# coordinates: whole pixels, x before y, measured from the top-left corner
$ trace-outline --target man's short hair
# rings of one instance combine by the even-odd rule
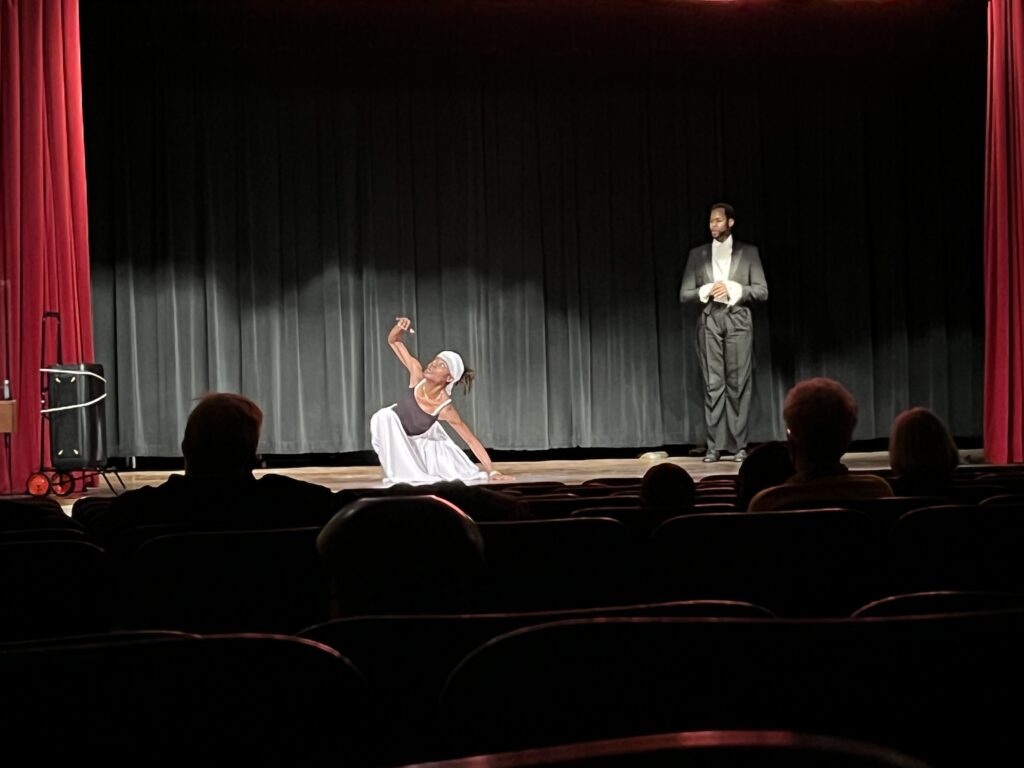
[[[263,418],[262,412],[255,402],[244,396],[231,393],[212,393],[202,396],[189,416],[181,446],[185,462],[186,474],[199,475],[233,475],[249,471],[254,467]]]
[[[735,214],[733,208],[729,203],[719,202],[711,205],[709,210],[709,214],[718,208],[723,209],[727,219],[735,219]]]
[[[800,382],[789,391],[785,400],[783,414],[790,437],[800,454],[815,464],[831,463],[839,460],[850,444],[858,416],[858,406],[851,393],[837,381],[824,377],[817,377]]]

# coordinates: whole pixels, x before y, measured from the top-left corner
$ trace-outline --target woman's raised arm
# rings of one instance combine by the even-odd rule
[[[408,370],[410,374],[410,386],[417,384],[422,377],[422,365],[408,350],[403,340],[403,335],[405,331],[410,329],[411,321],[408,317],[397,317],[395,325],[388,334],[388,344],[401,362]]]

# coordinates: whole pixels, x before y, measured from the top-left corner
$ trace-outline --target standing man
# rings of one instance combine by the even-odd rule
[[[733,240],[734,210],[728,203],[717,203],[711,206],[709,225],[713,241],[690,250],[680,291],[681,303],[703,303],[697,322],[697,351],[705,389],[705,417],[707,432],[707,448],[703,462],[718,462],[722,451],[733,452],[734,461],[745,460],[752,381],[753,328],[750,303],[767,300],[768,290],[757,247]]]

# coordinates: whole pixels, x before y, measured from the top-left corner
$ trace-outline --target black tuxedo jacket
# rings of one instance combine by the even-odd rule
[[[729,279],[741,284],[743,294],[733,309],[750,303],[768,300],[768,289],[757,247],[734,240],[733,244]],[[691,250],[688,257],[680,290],[680,302],[685,303],[700,303],[699,290],[702,285],[714,282],[712,262],[712,244],[708,242]],[[709,300],[704,307],[705,312],[710,311],[713,303]]]

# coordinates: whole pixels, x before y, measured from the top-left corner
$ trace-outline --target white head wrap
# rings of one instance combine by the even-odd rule
[[[446,350],[439,353],[438,357],[446,363],[452,380],[446,387],[446,392],[451,395],[454,384],[458,382],[461,378],[465,369],[464,363],[461,357],[458,353]]]

